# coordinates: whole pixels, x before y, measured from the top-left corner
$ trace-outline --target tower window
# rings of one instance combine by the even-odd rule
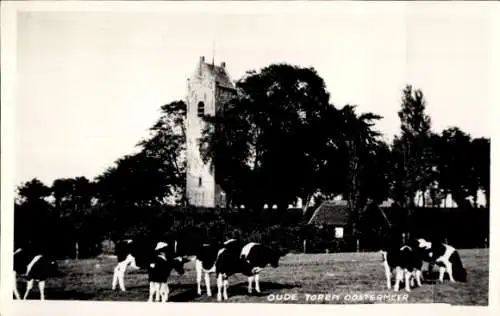
[[[198,104],[198,110],[197,108],[198,117],[203,117],[205,115],[205,111],[204,102],[201,102],[201,100]]]
[[[198,180],[198,186],[201,187],[202,185],[202,177],[199,177]]]

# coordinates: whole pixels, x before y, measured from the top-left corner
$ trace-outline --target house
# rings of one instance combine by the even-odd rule
[[[339,200],[323,201],[314,211],[304,228],[306,232],[304,238],[303,251],[308,253],[317,252],[330,252],[351,251],[353,247],[351,236],[352,232],[350,221],[350,210],[347,201]]]
[[[349,227],[349,221],[350,213],[347,201],[343,200],[338,201],[335,200],[331,201],[326,201],[320,204],[316,209],[308,222],[308,225],[313,225],[318,228],[322,229],[328,226],[334,229],[335,233],[334,238],[344,238],[345,233],[350,230]]]
[[[351,212],[347,200],[330,200],[322,202],[315,210],[308,222],[309,230],[312,231],[308,236],[310,245],[309,250],[312,252],[313,240],[320,244],[319,248],[330,249],[334,248],[337,251],[358,251],[361,249],[372,249],[380,246],[382,237],[387,234],[393,234],[393,228],[400,225],[393,225],[390,223],[400,223],[399,218],[402,212],[388,212],[377,204],[369,201],[363,209],[359,211],[360,218],[357,224],[357,230],[363,232],[361,235],[353,236],[353,229],[351,217]]]
[[[487,247],[489,242],[489,208],[435,208],[415,207],[411,212],[396,205],[387,206],[369,202],[360,212],[360,217],[356,227],[360,234],[354,237],[350,219],[350,211],[346,201],[325,201],[317,208],[307,222],[306,229],[307,233],[304,237],[304,252],[349,251],[378,251],[385,245],[399,239],[403,240],[403,234],[407,237],[417,237],[436,238],[447,242],[458,248],[466,248]]]

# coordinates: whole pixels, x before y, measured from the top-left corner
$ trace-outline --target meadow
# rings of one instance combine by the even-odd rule
[[[268,267],[261,272],[260,284],[262,293],[247,294],[247,279],[241,275],[232,276],[229,280],[229,303],[276,303],[288,299],[285,303],[346,304],[409,303],[443,303],[455,305],[475,305],[484,306],[488,305],[488,282],[489,258],[488,249],[463,249],[459,251],[468,275],[468,282],[451,284],[447,279],[442,285],[432,281],[426,281],[422,287],[413,289],[410,293],[400,290],[397,294],[385,288],[385,277],[380,254],[373,252],[316,254],[289,254],[281,259],[279,268],[273,269]],[[58,261],[60,275],[47,281],[45,294],[47,300],[124,301],[147,301],[149,288],[146,271],[142,270],[128,272],[126,279],[127,292],[111,291],[112,274],[116,259],[109,257],[101,257],[94,259]],[[211,278],[213,297],[206,297],[204,283],[202,296],[196,295],[196,282],[194,262],[190,262],[185,265],[186,272],[182,276],[173,271],[170,281],[170,291],[169,302],[216,302],[216,277]],[[36,285],[27,299],[38,299],[39,295]],[[20,291],[24,291],[24,286],[19,284]]]

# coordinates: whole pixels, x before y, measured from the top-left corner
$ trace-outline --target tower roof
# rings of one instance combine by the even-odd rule
[[[225,68],[218,66],[206,63],[205,64],[206,68],[211,74],[215,79],[218,85],[227,88],[234,89],[234,85],[231,80]]]
[[[197,73],[195,76],[199,76],[203,73],[209,76],[214,78],[218,86],[229,89],[235,89],[235,87],[231,79],[231,78],[226,70],[226,65],[223,61],[220,66],[217,66],[212,63],[205,62],[204,56],[201,56],[199,61]]]

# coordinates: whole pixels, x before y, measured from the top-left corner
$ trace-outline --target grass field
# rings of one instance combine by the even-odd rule
[[[406,291],[399,291],[399,299],[395,296],[376,299],[377,295],[396,294],[385,289],[385,277],[379,254],[375,253],[300,254],[289,254],[281,260],[279,268],[275,269],[268,267],[261,273],[261,294],[247,294],[247,279],[240,275],[233,276],[229,279],[228,302],[253,302],[264,303],[269,302],[269,295],[274,294],[276,299],[281,298],[286,294],[294,298],[290,303],[342,304],[347,303],[365,304],[376,303],[444,303],[458,305],[488,305],[488,268],[489,260],[488,249],[459,250],[469,277],[467,283],[450,284],[446,279],[444,284],[425,283],[421,288],[412,289],[405,300]],[[127,292],[111,291],[112,273],[116,261],[111,258],[59,262],[59,268],[63,275],[46,281],[46,299],[55,300],[137,301],[147,301],[149,288],[145,271],[136,271],[128,273],[125,280],[127,288]],[[213,296],[207,298],[203,282],[203,296],[197,297],[194,265],[192,261],[185,265],[186,273],[182,276],[172,273],[170,284],[170,301],[179,302],[216,302],[216,282],[213,276],[211,280]],[[38,299],[39,293],[35,286],[28,299]],[[313,300],[315,294],[330,294],[322,300],[317,297]],[[24,287],[20,285],[20,290],[24,291]]]

